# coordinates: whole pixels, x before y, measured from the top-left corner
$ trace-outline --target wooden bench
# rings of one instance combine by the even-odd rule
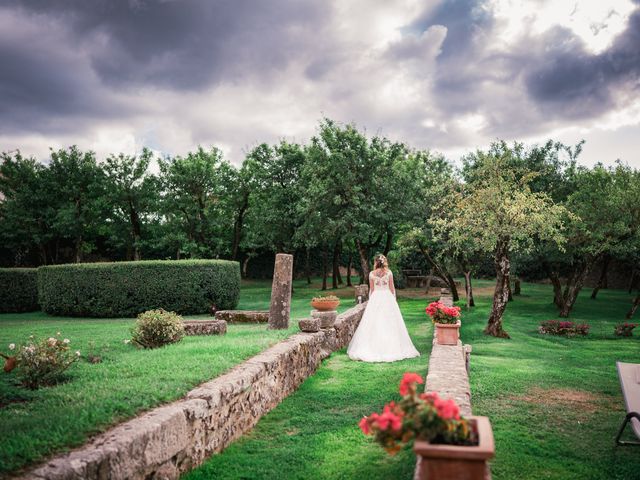
[[[630,423],[635,436],[640,440],[640,364],[636,364],[616,362],[616,364],[627,413],[616,437],[616,445],[640,445],[640,441],[622,441],[620,439],[626,427],[627,423]]]

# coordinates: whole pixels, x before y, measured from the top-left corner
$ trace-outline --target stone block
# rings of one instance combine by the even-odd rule
[[[318,332],[321,327],[321,323],[320,319],[316,318],[307,318],[299,321],[299,327],[301,331],[306,332]]]
[[[324,329],[333,327],[338,315],[336,311],[325,311],[311,310],[311,317],[315,319],[319,319],[321,328]]]
[[[227,330],[227,322],[223,320],[188,320],[184,321],[185,333],[187,336],[204,335],[224,335]]]
[[[267,323],[269,320],[269,311],[262,311],[222,310],[215,313],[215,319],[219,320],[223,320],[229,323]]]

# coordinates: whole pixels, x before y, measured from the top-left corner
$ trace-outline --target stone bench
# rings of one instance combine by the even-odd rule
[[[269,311],[252,311],[248,310],[244,311],[240,310],[222,310],[215,313],[215,320],[223,320],[229,323],[268,323],[269,319]]]

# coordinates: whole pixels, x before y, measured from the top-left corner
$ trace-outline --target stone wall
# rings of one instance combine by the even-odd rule
[[[461,416],[472,416],[471,403],[471,394],[467,368],[467,356],[470,349],[459,341],[457,345],[437,345],[434,326],[434,335],[432,349],[429,361],[425,387],[425,392],[437,392],[443,399],[454,399],[460,408]],[[414,480],[423,478],[421,470],[421,457],[418,457],[414,476]],[[448,306],[453,306],[452,296],[441,296],[440,301]],[[490,473],[488,473],[486,478],[490,479]]]
[[[361,304],[339,315],[333,328],[314,333],[298,333],[237,366],[227,373],[192,390],[181,400],[158,408],[115,427],[93,439],[84,446],[67,454],[61,455],[30,471],[20,478],[57,480],[94,479],[177,479],[179,475],[202,463],[211,454],[219,452],[254,426],[262,416],[276,406],[318,368],[322,359],[331,352],[347,346],[362,316],[366,304]]]

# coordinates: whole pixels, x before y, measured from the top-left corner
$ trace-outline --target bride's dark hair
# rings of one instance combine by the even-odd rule
[[[374,264],[375,268],[384,268],[388,266],[387,260],[385,256],[381,254],[376,257]]]

